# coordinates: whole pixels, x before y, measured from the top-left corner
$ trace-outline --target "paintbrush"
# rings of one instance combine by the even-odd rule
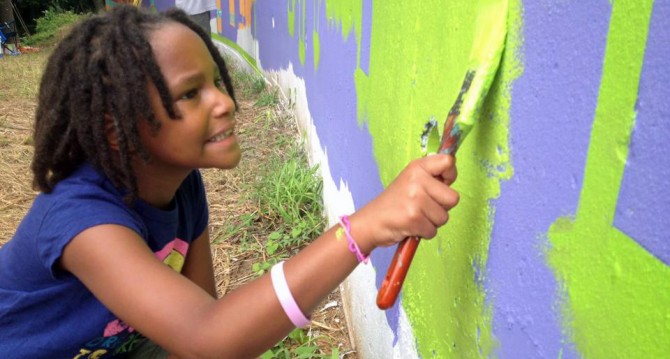
[[[479,0],[478,6],[475,31],[467,69],[459,94],[448,115],[444,125],[442,137],[439,149],[435,152],[454,155],[480,115],[482,105],[497,71],[499,66],[507,31],[507,16],[508,0]],[[401,289],[420,240],[418,237],[410,237],[405,239],[399,244],[377,296],[377,304],[380,309],[388,309],[394,304]],[[431,129],[427,129],[428,123],[422,135],[422,144],[429,145]],[[423,136],[427,136],[425,142]]]

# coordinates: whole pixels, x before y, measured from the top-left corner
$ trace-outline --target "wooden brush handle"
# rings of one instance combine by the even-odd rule
[[[399,244],[379,290],[377,298],[377,306],[381,309],[385,310],[394,305],[401,289],[419,243],[420,238],[416,237],[407,237]],[[458,109],[452,109],[445,123],[444,133],[438,153],[447,154],[455,154],[458,147],[458,142],[461,136],[459,131],[452,131],[458,113]]]
[[[395,252],[394,256],[379,290],[377,298],[377,306],[381,309],[387,309],[394,305],[396,301],[419,243],[420,239],[417,237],[407,237],[398,246]]]

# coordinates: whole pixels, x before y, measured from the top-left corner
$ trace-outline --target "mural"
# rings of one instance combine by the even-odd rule
[[[458,152],[459,178],[455,186],[463,198],[437,239],[421,244],[403,291],[401,304],[382,314],[372,303],[362,309],[368,323],[361,338],[379,332],[390,333],[389,346],[402,347],[423,358],[476,357],[526,358],[661,358],[670,352],[670,226],[667,219],[670,191],[670,103],[670,52],[666,51],[670,33],[664,19],[670,18],[670,2],[649,0],[543,1],[512,0],[508,18],[509,33],[501,67],[485,105],[485,114]],[[303,96],[305,105],[297,108],[313,128],[312,151],[322,153],[327,180],[345,189],[358,209],[380,192],[408,162],[420,155],[419,134],[430,117],[443,121],[457,94],[464,73],[474,26],[474,5],[462,1],[282,0],[219,0],[214,38],[241,54],[252,66],[279,81],[290,76],[299,86],[285,85],[289,96]],[[393,253],[392,247],[371,257],[378,287]],[[412,340],[408,342],[399,337],[403,319],[410,324]],[[375,328],[373,317],[382,316],[386,329]],[[169,2],[156,0],[157,8],[166,8]],[[327,203],[328,208],[343,208],[337,203]],[[377,292],[373,285],[363,291]]]
[[[565,324],[573,330],[573,339],[585,357],[663,357],[670,348],[670,276],[667,223],[656,216],[668,209],[668,203],[652,199],[667,190],[666,177],[660,177],[656,169],[669,162],[654,145],[662,146],[658,131],[667,135],[668,106],[658,95],[669,91],[659,88],[664,84],[656,75],[666,74],[670,57],[658,41],[668,41],[670,33],[661,23],[669,14],[670,7],[659,2],[650,28],[653,1],[617,2],[612,9],[597,106],[589,140],[584,178],[576,210],[570,218],[561,217],[554,222],[548,234],[552,245],[549,254],[550,263],[565,287]],[[650,200],[640,203],[639,196]],[[649,194],[650,187],[658,190]],[[665,106],[663,113],[656,112]]]

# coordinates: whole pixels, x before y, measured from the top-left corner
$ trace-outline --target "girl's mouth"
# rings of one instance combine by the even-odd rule
[[[234,129],[232,128],[224,132],[209,139],[208,142],[218,142],[223,140],[233,135],[234,133]]]

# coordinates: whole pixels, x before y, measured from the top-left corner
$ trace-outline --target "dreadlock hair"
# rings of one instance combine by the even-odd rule
[[[147,35],[169,22],[176,22],[184,25],[196,33],[205,43],[220,72],[226,89],[237,107],[231,80],[224,61],[208,34],[196,24],[181,10],[173,9],[161,14],[152,13],[127,5],[121,5],[106,13],[89,17],[74,27],[57,47],[49,59],[40,86],[34,131],[35,149],[31,167],[33,172],[33,188],[46,193],[51,192],[57,183],[67,177],[85,161],[106,175],[115,186],[124,191],[126,203],[132,203],[138,196],[136,177],[131,165],[133,156],[137,155],[147,162],[151,159],[141,143],[137,125],[139,121],[147,121],[154,133],[159,130],[160,125],[151,108],[147,88],[148,80],[156,86],[163,106],[171,119],[178,119],[167,85],[153,54]],[[118,141],[118,152],[112,150],[106,132],[110,121]]]

